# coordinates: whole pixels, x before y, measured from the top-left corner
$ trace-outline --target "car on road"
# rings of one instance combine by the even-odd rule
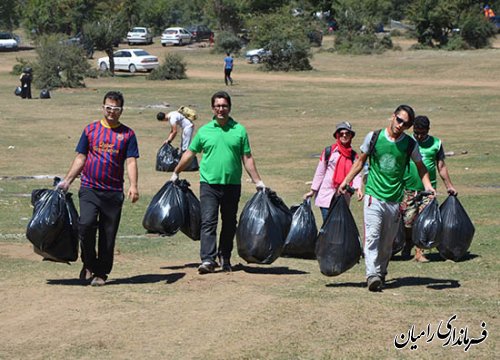
[[[151,71],[159,66],[159,61],[157,57],[148,53],[148,52],[142,49],[122,49],[114,52],[114,56],[115,70],[120,70],[127,71],[134,73],[137,71]],[[109,57],[102,57],[97,60],[97,65],[101,71],[105,71],[110,68],[109,61]]]
[[[129,45],[136,44],[152,44],[153,42],[153,35],[151,31],[147,28],[145,27],[133,27],[127,34],[127,41]]]
[[[255,64],[260,63],[267,57],[271,55],[271,51],[264,48],[258,48],[260,49],[255,49],[249,50],[245,53],[245,57],[248,62],[251,63]]]
[[[0,32],[0,49],[3,49],[18,50],[18,42],[13,34],[9,32]]]
[[[161,37],[161,42],[162,46],[166,46],[168,44],[181,45],[185,44],[189,44],[192,42],[193,36],[191,33],[184,28],[180,27],[172,27],[164,30]]]
[[[201,41],[205,40],[209,40],[211,35],[213,34],[212,30],[205,25],[193,25],[186,28],[186,30],[190,32],[193,36],[193,40],[198,42]]]

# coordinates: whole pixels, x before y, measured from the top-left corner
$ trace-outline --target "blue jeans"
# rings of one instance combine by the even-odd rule
[[[229,261],[233,247],[233,240],[236,232],[238,204],[240,199],[241,191],[241,185],[224,185],[200,183],[201,230],[200,239],[200,257],[203,263],[205,261],[215,263],[217,255],[223,259]],[[217,237],[218,213],[220,208],[221,218],[221,231],[219,239],[219,245],[217,250]]]

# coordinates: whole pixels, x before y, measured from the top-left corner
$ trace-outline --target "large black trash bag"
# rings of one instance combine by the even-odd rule
[[[293,257],[307,259],[316,259],[315,249],[318,232],[314,215],[311,206],[310,197],[306,200],[304,200],[302,204],[296,207],[292,207],[291,210],[293,214],[289,233],[285,241],[284,247],[281,256]]]
[[[171,181],[167,181],[153,198],[150,203],[143,218],[143,227],[150,232],[163,234],[169,236],[171,236],[177,233],[185,223],[186,219],[186,196],[184,191],[182,191],[181,187]]]
[[[174,170],[178,163],[180,159],[180,155],[178,149],[173,147],[171,144],[165,143],[160,147],[157,153],[156,166],[156,171],[162,171],[169,172]]]
[[[398,227],[398,231],[394,240],[392,250],[392,255],[394,255],[400,252],[404,248],[406,241],[406,237],[404,223],[403,219],[401,217]]]
[[[319,264],[321,273],[327,276],[337,276],[348,270],[360,261],[361,249],[359,233],[354,219],[344,196],[336,196],[332,201],[328,215],[319,232],[316,245],[316,254]]]
[[[283,201],[279,198],[275,192],[268,188],[264,190],[259,189],[246,204],[240,216],[236,234],[238,252],[239,256],[249,263],[270,264],[276,260],[281,254],[286,237],[290,228],[292,215],[290,211]]]
[[[441,215],[440,216],[439,206],[436,198],[433,198],[431,202],[419,213],[412,226],[412,237],[414,245],[423,249],[430,249],[437,246],[439,243],[439,238],[442,226]]]
[[[180,188],[184,191],[186,198],[186,209],[185,223],[181,226],[181,231],[193,240],[200,240],[201,218],[201,213],[200,202],[199,200],[189,187],[190,183],[186,180],[180,180],[179,183]]]
[[[454,261],[458,261],[466,255],[471,243],[475,232],[475,228],[471,220],[457,197],[450,195],[443,203],[440,207],[442,226],[439,244],[437,248],[441,256],[446,259],[450,259]]]
[[[32,218],[27,227],[26,235],[28,239],[33,245],[35,253],[44,257],[44,260],[49,260],[59,262],[65,262],[76,261],[78,257],[78,214],[73,201],[71,192],[65,194],[60,190],[39,189],[32,191],[31,201],[34,208]]]

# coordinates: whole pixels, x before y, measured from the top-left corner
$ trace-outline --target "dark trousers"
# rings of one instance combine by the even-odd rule
[[[231,75],[232,69],[226,69],[224,70],[225,76],[225,84],[228,85],[228,80],[232,85],[233,81],[231,77]]]
[[[80,215],[79,218],[79,235],[82,251],[81,256],[84,267],[88,269],[95,275],[106,279],[112,268],[116,235],[119,227],[124,196],[123,192],[107,191],[103,191],[87,188],[81,188],[79,192]],[[98,232],[98,243],[96,252],[97,230]]]
[[[241,185],[212,185],[205,183],[200,183],[201,228],[201,232],[200,257],[202,261],[206,261],[215,262],[216,257],[219,256],[226,260],[230,259],[233,246],[233,240],[236,232],[238,204],[240,199],[241,191]],[[221,229],[219,241],[219,246],[217,251],[217,237],[218,213],[220,208],[221,218]]]

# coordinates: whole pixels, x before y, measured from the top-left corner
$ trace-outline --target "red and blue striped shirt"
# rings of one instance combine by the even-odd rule
[[[130,157],[138,158],[139,154],[137,140],[134,131],[130,128],[122,124],[112,128],[104,125],[102,121],[95,121],[85,127],[75,151],[87,156],[85,164],[81,174],[81,186],[84,187],[108,191],[123,191],[124,173],[124,164],[126,159]]]

